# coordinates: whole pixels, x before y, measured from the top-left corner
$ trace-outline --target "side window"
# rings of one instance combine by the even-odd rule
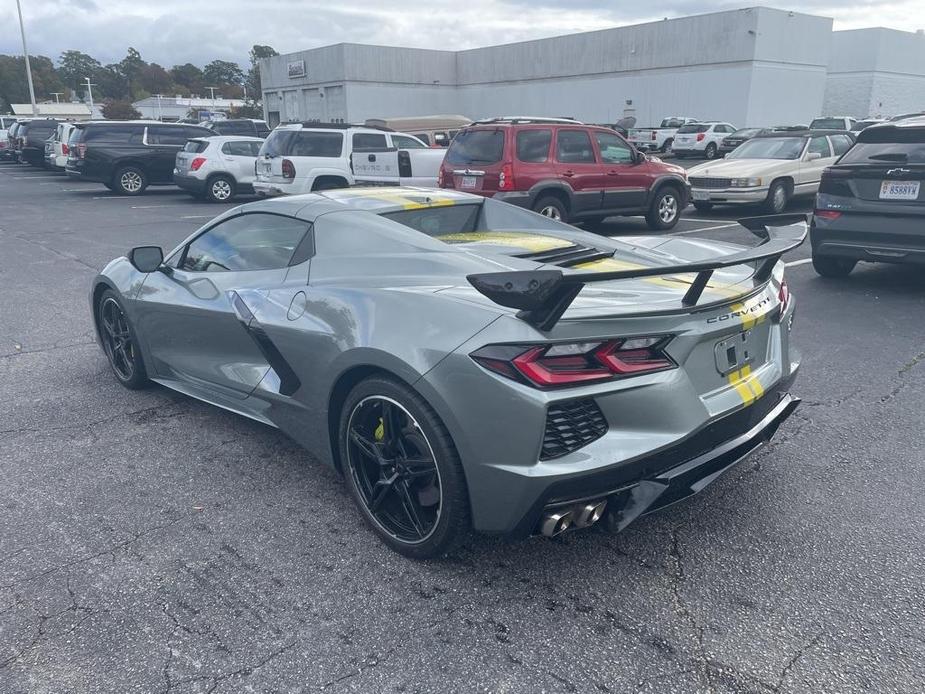
[[[252,213],[238,216],[221,222],[200,235],[189,244],[183,254],[180,269],[192,272],[242,271],[275,269],[287,267],[294,253],[308,230],[308,223],[302,220],[268,213]]]
[[[578,130],[559,130],[557,138],[556,157],[560,163],[595,163],[595,158],[590,139],[586,131]]]
[[[435,144],[445,147],[449,146],[449,139],[445,132],[434,132],[434,140]]]
[[[255,155],[251,146],[253,143],[245,141],[239,142],[230,141],[223,144],[222,147],[222,153],[233,156],[243,156],[250,157]]]
[[[385,134],[369,133],[355,133],[352,137],[352,144],[353,150],[386,149],[387,143]]]
[[[343,142],[343,133],[335,132],[302,131],[296,133],[291,143],[288,154],[292,156],[325,157],[341,157]]]
[[[415,138],[403,135],[392,134],[391,138],[394,146],[403,149],[414,149],[425,148],[425,146]]]
[[[517,131],[516,140],[516,156],[519,161],[530,163],[537,163],[544,162],[548,159],[550,146],[552,138],[552,131],[548,129],[537,130],[532,129]]]
[[[833,148],[835,156],[839,156],[848,151],[852,145],[851,138],[846,135],[832,135],[830,138]]]
[[[831,156],[831,154],[827,138],[824,136],[819,136],[811,138],[808,150],[808,153],[817,153],[821,154],[823,158]]]
[[[413,135],[419,139],[427,145],[431,144],[430,136],[426,133],[418,133]]]
[[[618,136],[614,134],[597,131],[595,136],[603,163],[620,164],[632,163],[634,159],[633,152],[629,145]]]
[[[252,141],[247,143],[249,146],[250,151],[250,155],[255,157],[259,155],[260,150],[263,143],[261,142],[254,142]]]
[[[149,126],[147,130],[147,144],[151,145],[170,146],[182,146],[186,143],[188,136],[185,128],[179,127],[153,126]]]

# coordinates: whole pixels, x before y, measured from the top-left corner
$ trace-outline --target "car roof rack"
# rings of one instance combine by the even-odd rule
[[[336,130],[344,130],[352,128],[361,128],[373,130],[377,130],[387,132],[394,132],[394,130],[384,126],[380,126],[351,123],[333,123],[306,121],[288,121],[281,125],[301,125],[307,128],[329,129]]]
[[[520,116],[503,116],[492,118],[473,121],[472,125],[496,124],[530,124],[534,123],[547,124],[576,124],[581,125],[585,124],[576,119],[568,117],[542,117]]]

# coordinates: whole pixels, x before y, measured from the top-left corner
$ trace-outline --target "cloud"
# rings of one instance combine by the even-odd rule
[[[220,12],[186,0],[114,0],[104,3],[94,0],[24,0],[24,11],[30,52],[56,58],[66,49],[79,49],[107,63],[122,59],[130,45],[138,49],[145,60],[168,66],[189,61],[200,65],[216,58],[246,64],[248,51],[253,44],[271,45],[282,53],[340,42],[350,42],[447,49],[454,50],[530,39],[741,7],[741,3],[723,0],[650,0],[644,3],[594,0],[448,0],[394,0],[386,6],[379,0],[344,0],[338,5],[319,0],[222,0]],[[798,11],[835,17],[837,28],[856,28],[874,23],[907,30],[925,26],[925,4],[909,1],[845,3],[832,0],[804,0]],[[5,31],[0,38],[0,53],[17,54],[21,49],[17,32]]]

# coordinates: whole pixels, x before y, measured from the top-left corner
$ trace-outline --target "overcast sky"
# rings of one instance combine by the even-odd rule
[[[702,13],[747,6],[725,0],[525,0],[331,0],[222,0],[216,3],[182,0],[21,0],[30,52],[56,58],[67,48],[87,52],[105,63],[121,60],[129,45],[138,49],[145,60],[168,66],[189,61],[200,65],[217,58],[246,64],[248,51],[254,43],[270,45],[282,53],[341,42],[363,43],[449,49],[469,48]],[[796,10],[835,18],[835,29],[883,26],[910,31],[925,27],[925,0],[865,2],[838,0],[803,0]],[[11,0],[2,3],[5,29],[0,35],[0,53],[14,54],[22,52],[18,32],[13,31],[15,3]]]

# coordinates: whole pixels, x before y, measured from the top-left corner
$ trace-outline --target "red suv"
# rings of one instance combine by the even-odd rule
[[[439,173],[439,186],[497,198],[553,218],[573,222],[592,222],[616,215],[645,215],[650,229],[665,230],[674,227],[689,199],[689,186],[684,168],[645,156],[613,130],[564,119],[506,118],[477,122],[458,133],[448,149]]]

